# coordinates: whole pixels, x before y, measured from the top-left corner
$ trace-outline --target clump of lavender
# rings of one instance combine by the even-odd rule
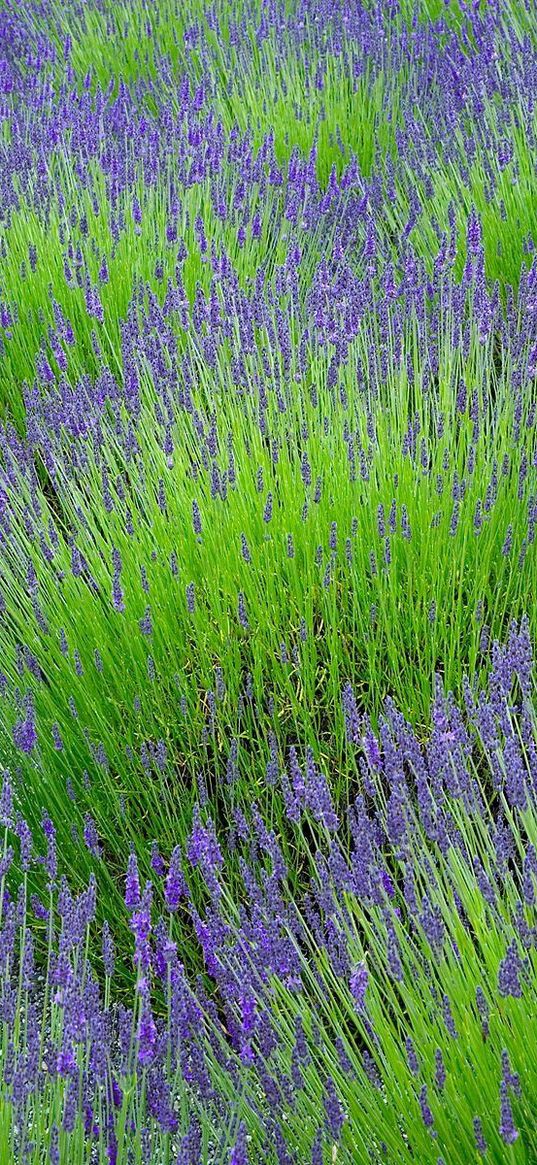
[[[75,892],[62,873],[53,820],[44,813],[40,835],[32,838],[17,808],[17,790],[8,771],[4,773],[0,812],[5,838],[0,874],[1,919],[3,1152],[7,1159],[25,1159],[37,1139],[52,1159],[67,1162],[89,1154],[104,1164],[138,1152],[141,1160],[172,1160],[191,1147],[201,1161],[309,1159],[323,1151],[346,1162],[366,1159],[376,1145],[389,1144],[393,1161],[404,1161],[410,1150],[418,1160],[435,1165],[439,1156],[462,1165],[475,1153],[532,1152],[536,1090],[532,1053],[537,997],[533,952],[536,862],[531,837],[536,835],[537,811],[533,770],[537,738],[525,627],[513,628],[506,647],[495,646],[488,687],[468,697],[464,711],[437,685],[430,736],[424,745],[391,700],[385,705],[374,762],[365,741],[350,739],[347,747],[368,770],[368,795],[357,794],[341,821],[327,823],[307,797],[309,753],[302,767],[297,749],[276,777],[294,847],[311,855],[299,886],[274,831],[255,805],[235,810],[235,876],[230,876],[209,807],[195,806],[185,849],[175,845],[166,858],[155,844],[128,858],[124,887],[125,921],[131,936],[131,956],[115,945],[111,925],[99,925],[96,876]],[[506,773],[488,804],[481,793],[485,782],[493,788],[498,756],[512,739],[524,743],[520,762],[529,795],[523,809],[512,798]],[[185,927],[195,935],[196,959],[183,963]],[[240,1103],[234,1129],[225,1121],[230,1094]],[[485,728],[496,734],[492,752],[484,741]],[[152,869],[152,881],[142,881],[141,867]],[[453,1122],[452,1096],[457,1096],[457,1123]],[[527,694],[514,705],[514,689]],[[104,859],[94,854],[98,875]]]
[[[414,5],[382,0],[375,5],[301,4],[178,6],[42,0],[25,18],[0,10],[0,760],[7,766],[0,803],[0,1160],[68,1162],[377,1163],[531,1160],[537,1138],[533,1064],[537,750],[531,642],[535,637],[537,490],[537,224],[534,191],[536,53],[529,4]]]
[[[323,188],[313,162],[294,154],[287,167],[277,161],[270,134],[257,147],[205,118],[184,91],[186,134],[179,176],[171,178],[164,110],[154,114],[154,154],[148,157],[126,97],[123,131],[141,152],[133,171],[120,133],[112,161],[106,143],[116,139],[118,110],[104,95],[89,95],[73,130],[71,109],[60,109],[69,163],[77,172],[92,141],[99,178],[87,175],[91,214],[68,212],[70,189],[45,186],[33,196],[38,221],[51,201],[59,217],[57,254],[64,257],[55,281],[41,288],[39,252],[33,274],[45,322],[23,395],[23,434],[10,422],[0,429],[2,480],[2,738],[24,773],[25,813],[37,825],[32,789],[37,781],[47,800],[66,790],[58,823],[63,851],[80,864],[72,834],[74,800],[92,819],[99,842],[121,860],[141,819],[159,840],[184,842],[172,772],[211,781],[233,739],[276,731],[280,756],[331,713],[332,694],[350,678],[367,677],[367,707],[378,717],[386,685],[415,724],[424,721],[435,670],[462,697],[464,666],[479,677],[505,616],[519,617],[537,584],[534,536],[537,512],[534,382],[536,266],[528,254],[506,299],[488,283],[484,218],[476,204],[459,229],[452,205],[425,259],[414,224],[423,212],[413,203],[401,252],[391,256],[352,161]],[[164,242],[162,279],[138,276],[161,182],[169,244]],[[257,234],[237,249],[224,246],[220,234],[258,215],[267,241],[273,220],[288,222],[286,237],[265,263]],[[87,281],[104,248],[97,223],[106,224],[113,242],[100,295],[104,313],[86,318]],[[124,250],[133,257],[132,286],[123,283],[124,315],[114,321],[113,270]],[[3,291],[6,361],[17,358],[15,284]],[[321,768],[307,789],[326,822],[339,814],[325,794]],[[326,745],[331,766],[341,761],[343,717]],[[504,762],[523,802],[515,745]],[[5,246],[19,270],[19,233],[8,227]],[[266,759],[252,746],[256,785],[265,784]],[[14,138],[24,138],[25,117],[18,106],[12,110]],[[52,170],[59,130],[56,126],[43,146]],[[227,695],[213,700],[218,672]],[[84,772],[95,775],[90,796],[81,779]],[[93,138],[97,108],[104,137]],[[333,689],[320,680],[329,670]]]

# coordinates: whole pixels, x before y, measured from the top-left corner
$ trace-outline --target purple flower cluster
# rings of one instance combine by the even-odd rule
[[[534,1152],[536,1087],[531,1050],[537,1036],[537,729],[534,673],[537,501],[537,269],[534,171],[537,52],[529,0],[435,6],[394,1],[266,0],[220,6],[31,0],[24,14],[8,3],[0,17],[0,756],[6,765],[0,802],[0,1089],[3,1147],[13,1161],[179,1162],[183,1165],[313,1165],[418,1161],[428,1165]]]
[[[91,74],[77,91],[71,47],[63,60],[54,39],[35,45],[8,27],[10,85],[2,90],[2,244],[9,270],[23,268],[28,304],[38,303],[35,330],[9,279],[0,289],[2,364],[18,387],[18,428],[7,418],[0,427],[2,595],[17,596],[17,618],[2,620],[2,700],[12,743],[31,774],[42,765],[63,776],[100,766],[108,746],[147,735],[140,719],[166,716],[173,760],[189,751],[180,697],[195,711],[194,735],[208,705],[209,668],[220,667],[251,718],[288,722],[288,702],[312,706],[323,688],[310,674],[333,668],[335,688],[350,675],[388,671],[393,682],[417,638],[397,619],[398,647],[388,653],[385,588],[401,589],[422,615],[427,669],[443,664],[451,631],[426,573],[440,555],[474,656],[498,587],[532,589],[537,512],[534,383],[537,267],[528,245],[508,293],[491,281],[487,213],[502,184],[488,159],[493,155],[523,200],[525,177],[509,144],[510,116],[531,140],[532,77],[530,49],[522,51],[500,5],[469,14],[460,41],[449,24],[393,28],[391,5],[379,5],[376,19],[363,5],[346,17],[330,2],[318,23],[275,4],[272,12],[304,62],[322,49],[317,69],[304,68],[306,97],[325,92],[327,45],[359,96],[361,79],[398,78],[403,88],[402,123],[392,126],[394,152],[363,167],[346,143],[326,175],[320,142],[283,160],[272,129],[264,135],[213,115],[217,86],[211,71],[220,24],[213,13],[184,34],[188,68],[201,52],[208,79],[175,83],[156,47],[160,33],[150,21],[158,80],[104,85]],[[428,200],[437,207],[442,173],[434,151],[440,142],[444,161],[467,174],[473,197],[439,210],[425,252],[420,232]],[[320,766],[308,769],[303,803],[332,830],[339,814]],[[30,213],[53,231],[58,278],[48,276],[46,245],[36,243],[22,256],[17,222]],[[252,47],[245,22],[220,44],[232,80]],[[141,779],[139,759],[149,755],[127,743],[127,758],[116,756],[108,791]],[[473,578],[485,543],[489,568],[473,597],[486,607],[478,621],[459,591],[460,578]],[[227,699],[206,715],[208,743],[236,734]],[[525,802],[516,741],[496,763],[509,775],[511,803]],[[355,698],[346,694],[345,721],[350,738],[361,734]],[[274,49],[274,23],[264,18],[255,35],[263,52]],[[207,576],[217,556],[214,530],[226,541],[226,571]],[[470,159],[486,173],[486,199],[472,185]],[[386,432],[387,407],[396,395],[405,405]],[[469,138],[468,125],[482,124],[484,94],[492,123]],[[270,588],[274,629],[258,617]],[[424,123],[413,112],[417,91],[432,114]],[[14,43],[27,54],[27,70],[13,69]],[[386,205],[402,218],[388,234],[383,227]],[[476,537],[461,539],[461,560],[449,540],[471,527]],[[297,733],[282,730],[278,743],[283,756]],[[32,708],[21,697],[22,680],[35,691]],[[125,279],[124,254],[136,255],[135,270]],[[325,629],[336,622],[340,655]],[[73,175],[84,197],[71,206]],[[123,819],[118,798],[106,811]],[[228,626],[237,650],[227,652]]]
[[[317,767],[308,751],[302,766],[297,749],[276,777],[284,804],[291,791],[301,806],[289,819],[289,835],[308,829],[312,857],[309,876],[298,889],[276,836],[255,805],[235,810],[235,877],[229,879],[215,825],[206,807],[195,806],[186,851],[175,845],[167,862],[154,842],[148,853],[128,857],[124,896],[136,975],[132,1009],[119,1002],[119,955],[108,922],[101,928],[102,990],[89,936],[96,935],[98,898],[95,876],[75,895],[59,872],[54,823],[43,814],[44,857],[33,857],[32,837],[17,810],[12,777],[5,771],[0,801],[4,825],[14,844],[6,846],[0,874],[2,913],[0,948],[4,1045],[10,1049],[4,1068],[3,1097],[13,1108],[17,1125],[54,1101],[64,1135],[92,1144],[104,1137],[110,1159],[118,1161],[143,1126],[156,1153],[160,1138],[177,1147],[197,1144],[195,1113],[218,1127],[229,1090],[242,1097],[241,1122],[234,1134],[230,1159],[245,1162],[257,1151],[268,1161],[291,1160],[297,1137],[313,1161],[323,1143],[350,1160],[360,1155],[363,1134],[396,1117],[402,1152],[450,1152],[450,1089],[459,1095],[457,1138],[483,1155],[498,1136],[508,1146],[533,1135],[524,1115],[532,1106],[531,1048],[517,1040],[518,1023],[530,1022],[537,996],[533,958],[537,929],[533,921],[535,853],[527,837],[537,820],[537,727],[528,695],[533,670],[525,626],[513,627],[505,648],[495,644],[488,690],[467,694],[464,712],[437,686],[430,739],[423,745],[391,701],[387,702],[373,759],[366,736],[347,742],[369,767],[369,794],[357,797],[342,821],[326,823],[306,789],[317,786]],[[523,809],[509,802],[507,777],[493,808],[485,806],[481,792],[484,759],[492,776],[499,748],[523,736],[522,764],[528,799]],[[27,876],[14,896],[7,879],[17,852],[24,870],[44,870],[52,913],[28,897]],[[186,928],[192,933],[206,972],[192,977],[178,956]],[[46,993],[35,961],[44,919],[48,932]],[[495,1109],[484,1086],[482,1103],[474,1088],[476,1048],[481,1081],[494,1089]],[[495,732],[495,751],[482,750],[482,723]],[[321,1119],[304,1127],[303,1107],[312,1104]],[[57,1157],[58,1120],[50,1123],[50,1154]],[[459,748],[459,779],[454,785],[449,760]],[[142,886],[140,862],[156,877]],[[406,1099],[403,1113],[397,1093],[403,1079]],[[395,792],[400,810],[398,821],[390,806]],[[341,697],[348,708],[352,697],[347,685]],[[481,865],[474,861],[479,837]]]

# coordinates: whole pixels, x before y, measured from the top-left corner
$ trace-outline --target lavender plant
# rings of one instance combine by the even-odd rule
[[[117,988],[118,969],[110,926],[95,929],[96,877],[76,897],[60,872],[54,824],[44,819],[45,855],[34,856],[31,833],[16,808],[10,774],[5,774],[0,808],[5,832],[2,866],[2,1140],[3,1160],[112,1161],[271,1161],[468,1161],[477,1155],[490,1162],[531,1162],[536,1144],[533,1044],[536,990],[535,944],[537,732],[531,648],[526,624],[513,628],[503,650],[495,642],[488,688],[467,691],[461,708],[438,682],[427,743],[422,745],[405,717],[388,700],[377,737],[358,714],[351,685],[342,692],[350,763],[361,776],[345,814],[335,814],[328,778],[311,757],[292,752],[276,778],[287,822],[287,841],[280,840],[256,807],[234,813],[226,848],[235,855],[243,886],[240,905],[230,888],[221,844],[207,808],[195,806],[185,853],[176,847],[166,861],[154,845],[151,882],[143,883],[134,853],[128,860],[123,903],[131,934],[135,982],[129,1002]],[[180,945],[186,928],[194,932],[204,971],[191,979],[180,960]],[[289,867],[287,847],[311,855],[298,891]],[[41,865],[42,893],[28,897],[28,872],[33,864]],[[7,889],[8,868],[15,860],[23,873],[17,892]]]
[[[534,1007],[535,715],[530,643],[535,640],[537,289],[535,167],[536,23],[530,0],[337,3],[277,0],[216,6],[36,0],[0,10],[0,760],[5,776],[0,811],[5,832],[0,878],[1,1159],[16,1162],[269,1162],[528,1161],[536,1158],[531,1043]]]

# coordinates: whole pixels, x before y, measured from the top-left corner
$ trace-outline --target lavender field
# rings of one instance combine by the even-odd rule
[[[0,1150],[0,1165],[507,1165],[537,1165],[537,79],[537,8],[532,0],[236,0],[0,0]]]

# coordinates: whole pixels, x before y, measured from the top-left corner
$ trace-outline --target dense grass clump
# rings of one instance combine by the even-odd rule
[[[532,1073],[523,1039],[532,1018],[535,728],[529,645],[536,640],[537,400],[536,18],[522,0],[323,3],[244,0],[237,6],[35,0],[0,12],[0,761],[5,770],[2,963],[2,1142],[14,1161],[248,1161],[405,1161],[534,1160]],[[116,937],[118,966],[99,956],[95,926]],[[32,857],[28,829],[47,856]],[[460,1128],[448,1119],[456,1097]],[[57,850],[67,881],[57,883]],[[135,939],[135,977],[127,952]]]

